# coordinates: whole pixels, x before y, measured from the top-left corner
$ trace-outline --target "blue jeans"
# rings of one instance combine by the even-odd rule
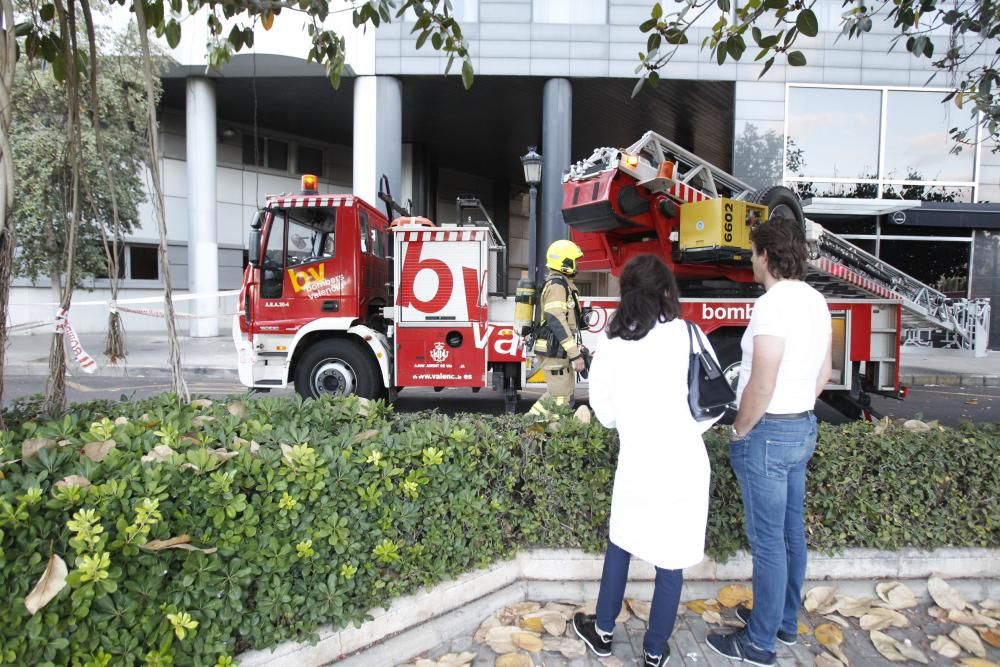
[[[729,443],[730,462],[741,487],[746,532],[752,555],[753,569],[753,610],[746,634],[753,645],[765,651],[774,651],[777,631],[797,633],[797,616],[801,603],[801,590],[806,569],[807,553],[804,529],[804,503],[807,465],[816,447],[817,430],[815,415],[790,420],[769,418],[765,415],[745,438]]]
[[[651,655],[661,655],[673,629],[680,598],[683,579],[683,571],[679,569],[671,570],[656,568],[655,586],[648,624],[643,644],[643,649]],[[602,576],[596,609],[596,626],[603,632],[613,632],[616,618],[621,609],[628,576],[631,554],[609,541],[605,557]]]

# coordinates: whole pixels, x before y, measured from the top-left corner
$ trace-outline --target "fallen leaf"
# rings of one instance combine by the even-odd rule
[[[242,419],[246,419],[247,410],[246,405],[240,401],[235,401],[228,404],[227,411],[232,415]]]
[[[970,405],[978,405],[978,399],[974,398],[966,401],[965,400],[965,404]]]
[[[905,639],[903,642],[897,641],[896,644],[897,649],[905,658],[924,664],[928,664],[929,661],[925,654],[912,644],[912,643],[909,639]]]
[[[489,630],[498,627],[502,625],[496,615],[493,615],[486,619],[477,630],[474,635],[474,641],[477,643],[482,644],[486,642],[487,634]]]
[[[140,549],[152,552],[156,552],[167,549],[181,549],[191,551],[196,551],[207,554],[211,554],[216,552],[218,548],[199,548],[189,544],[191,538],[185,534],[162,540],[152,540],[140,546]]]
[[[577,608],[572,604],[566,604],[555,602],[550,602],[545,604],[542,610],[559,613],[563,615],[567,621],[572,618]]]
[[[1000,610],[1000,602],[990,599],[986,599],[979,603],[979,605],[982,609],[991,610]]]
[[[914,432],[926,432],[931,430],[931,427],[926,423],[920,420],[912,419],[904,422],[903,427],[908,430]]]
[[[29,614],[33,615],[46,606],[66,585],[66,578],[68,571],[66,564],[60,556],[52,553],[45,570],[34,587],[24,600],[24,604]]]
[[[824,652],[817,655],[815,659],[815,667],[843,667],[843,663],[838,659],[828,653]]]
[[[918,601],[912,590],[904,584],[899,582],[887,582],[876,585],[876,595],[892,608],[896,610],[910,608],[917,606]]]
[[[648,623],[650,610],[651,610],[651,603],[634,599],[627,599],[626,602],[632,614],[644,622]]]
[[[415,663],[414,663],[412,667],[437,667],[437,662],[433,660],[425,659],[417,659]]]
[[[206,408],[210,407],[213,403],[213,401],[208,399],[195,399],[190,402],[190,404],[193,408],[200,409]]]
[[[716,611],[707,610],[701,614],[702,619],[707,623],[712,624],[718,625],[722,625],[722,621],[721,614]]]
[[[717,601],[713,600],[695,599],[684,603],[685,608],[698,615],[702,615],[706,610],[709,611],[721,612],[721,608]]]
[[[880,630],[890,627],[908,627],[910,624],[908,619],[903,615],[895,610],[883,608],[873,608],[868,613],[861,617],[859,623],[862,629],[866,631],[875,630]]]
[[[488,629],[484,642],[496,653],[500,654],[513,652],[516,648],[513,642],[513,635],[524,631],[516,626],[501,626]]]
[[[520,628],[541,634],[544,630],[544,625],[541,618],[537,616],[527,616],[518,620],[517,624]]]
[[[108,454],[112,450],[117,446],[115,440],[107,440],[105,441],[99,441],[91,442],[84,446],[82,450],[82,455],[95,462],[101,462]]]
[[[624,664],[621,659],[614,656],[604,657],[598,659],[601,664],[605,667],[624,667]]]
[[[86,477],[79,475],[70,475],[58,481],[54,485],[55,488],[60,488],[68,486],[76,486],[82,488],[87,488],[91,486],[91,482]]]
[[[523,616],[518,623],[519,626],[525,629],[540,633],[546,632],[550,635],[557,636],[564,634],[567,623],[567,619],[562,613],[555,611],[540,610]]]
[[[933,618],[940,620],[947,620],[947,611],[935,605],[931,605],[928,609],[927,614]]]
[[[986,659],[973,657],[967,657],[962,659],[958,662],[969,667],[1000,667],[997,663]]]
[[[891,421],[889,417],[885,417],[879,421],[873,431],[874,436],[879,436],[883,434],[891,425]]]
[[[839,626],[830,623],[826,623],[817,626],[814,631],[814,635],[817,641],[823,646],[827,648],[838,646],[843,642],[844,638],[842,630]]]
[[[470,663],[478,656],[475,652],[468,651],[460,654],[452,653],[444,654],[446,655],[439,657],[436,663],[436,667],[461,667]]]
[[[495,662],[495,667],[534,667],[534,664],[530,656],[520,653],[506,653],[498,657]]]
[[[56,446],[56,441],[51,439],[43,438],[31,438],[23,441],[21,451],[22,452],[21,459],[26,460],[36,456],[39,451],[52,448]]]
[[[849,622],[839,616],[831,614],[832,615],[825,615],[824,618],[833,622],[839,625],[843,628],[848,628],[850,626]]]
[[[580,405],[576,410],[574,414],[575,419],[580,422],[584,424],[590,424],[592,420],[592,416],[589,407],[585,405]]]
[[[980,658],[985,658],[986,652],[983,644],[976,632],[967,626],[962,625],[955,628],[948,636],[966,651]]]
[[[531,632],[520,632],[512,635],[512,641],[517,647],[533,653],[541,650],[544,645],[538,634]]]
[[[797,626],[797,635],[807,635],[811,633],[810,627],[801,621],[798,621]]]
[[[352,440],[352,444],[358,444],[366,441],[376,437],[380,434],[380,431],[376,429],[370,429],[365,431],[361,432],[354,436]]]
[[[543,640],[543,647],[545,651],[558,651],[566,658],[570,659],[582,657],[586,654],[586,649],[585,645],[582,641],[565,637],[545,637]]]
[[[287,463],[292,464],[291,453],[293,450],[291,446],[280,442],[279,447],[282,452],[283,460]]]
[[[947,619],[953,622],[966,625],[971,625],[975,626],[984,625],[988,627],[996,627],[999,621],[983,615],[976,611],[968,611],[952,609],[948,611]]]
[[[804,608],[808,611],[823,615],[833,612],[836,608],[836,587],[828,586],[817,586],[807,592],[804,602]]]
[[[129,419],[128,418],[123,416],[119,416],[114,420],[114,424],[119,426],[123,425],[127,425],[129,423]]]
[[[873,602],[872,598],[861,598],[846,596],[838,596],[836,600],[836,609],[842,616],[860,618],[869,613],[872,609]]]
[[[961,647],[956,643],[946,636],[942,635],[934,638],[931,644],[931,649],[943,656],[949,658],[956,658],[961,652]]]
[[[588,615],[592,615],[596,613],[596,600],[590,600],[585,602],[582,606],[577,608],[576,611],[580,611]],[[615,620],[616,624],[627,622],[631,617],[631,614],[628,609],[626,604],[623,602],[622,606]]]
[[[943,579],[937,576],[931,576],[928,580],[928,592],[938,606],[946,610],[961,610],[966,608],[968,604],[957,590],[952,587]]]
[[[753,597],[751,589],[745,585],[741,584],[732,584],[726,586],[719,590],[718,596],[718,600],[723,607],[731,608],[752,601]]]
[[[150,452],[143,456],[140,460],[142,463],[155,462],[159,463],[170,459],[175,453],[173,449],[166,445],[156,445]]]
[[[205,424],[210,423],[216,420],[215,416],[207,415],[198,415],[192,419],[192,426],[198,428],[202,428]]]
[[[976,629],[982,639],[987,643],[996,648],[1000,648],[1000,633],[995,629],[988,627],[980,627]]]
[[[897,647],[897,642],[894,638],[879,631],[871,631],[870,636],[871,640],[876,649],[881,654],[890,661],[897,662],[904,662],[908,659],[901,653]]]

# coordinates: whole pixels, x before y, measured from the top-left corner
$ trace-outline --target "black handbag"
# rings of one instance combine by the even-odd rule
[[[690,342],[689,353],[688,385],[689,389],[688,400],[692,416],[696,421],[704,421],[716,418],[724,414],[727,406],[736,400],[735,392],[723,374],[716,360],[706,350],[694,324],[690,322],[686,322]],[[695,349],[695,338],[698,342],[698,350]]]

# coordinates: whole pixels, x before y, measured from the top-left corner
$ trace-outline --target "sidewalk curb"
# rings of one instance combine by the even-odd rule
[[[335,631],[329,625],[319,629],[317,644],[286,642],[270,650],[248,651],[236,657],[243,667],[271,666],[280,667],[322,665],[343,660],[344,667],[400,663],[399,658],[418,654],[456,636],[474,630],[488,614],[511,601],[553,599],[591,599],[595,597],[603,566],[603,555],[588,554],[576,549],[538,549],[521,552],[514,558],[394,600],[388,609],[372,609],[369,620],[359,627],[351,626]],[[970,578],[968,585],[990,596],[1000,577],[1000,549],[965,549],[945,548],[928,552],[916,549],[885,551],[870,549],[850,549],[835,557],[811,552],[807,581],[868,581],[887,578],[913,581],[916,595],[924,597],[927,589],[916,583],[935,573],[945,577]],[[753,566],[748,554],[742,551],[722,565],[708,559],[685,571],[685,587],[690,592],[712,581],[747,581]],[[631,568],[629,590],[633,596],[650,599],[655,573],[653,566],[637,560]]]
[[[904,386],[946,386],[953,387],[957,386],[966,387],[1000,387],[1000,375],[969,375],[947,374],[913,373],[913,374],[900,374],[900,383]]]
[[[171,374],[168,368],[153,366],[136,366],[132,365],[116,366],[105,363],[99,366],[94,373],[88,374],[82,371],[74,363],[69,363],[67,367],[70,376],[78,378],[95,377],[170,378]],[[210,367],[184,366],[183,370],[185,377],[209,378],[231,380],[235,382],[240,380],[236,369]],[[48,376],[48,363],[33,363],[9,363],[4,366],[4,375]]]

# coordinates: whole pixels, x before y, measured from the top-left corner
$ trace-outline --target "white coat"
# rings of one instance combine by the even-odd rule
[[[686,323],[679,318],[666,323],[658,323],[640,341],[602,338],[595,352],[589,378],[590,404],[601,423],[619,431],[620,447],[610,515],[610,541],[633,555],[663,569],[680,569],[698,564],[703,558],[709,498],[710,466],[702,435],[714,422],[693,420],[688,405],[687,371],[689,360],[689,342]],[[706,348],[716,356],[706,337],[699,331]]]

